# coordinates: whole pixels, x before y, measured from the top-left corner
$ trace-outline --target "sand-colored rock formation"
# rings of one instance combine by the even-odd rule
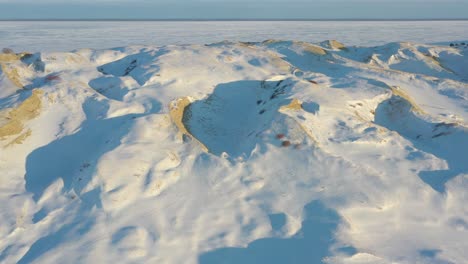
[[[40,65],[40,60],[36,58],[36,61],[27,63],[32,54],[27,52],[17,53],[19,54],[11,53],[0,53],[0,73],[4,74],[15,86],[22,89],[26,84],[27,81],[24,79],[33,75],[33,70],[38,70],[42,71],[42,65]]]
[[[20,88],[23,88],[23,84],[21,83],[20,78],[17,67],[15,67],[15,64],[20,61],[20,56],[16,55],[18,54],[3,53],[1,54],[0,55],[0,66],[2,71],[9,80],[16,86]]]
[[[274,39],[268,39],[262,42],[262,44],[266,45],[278,43],[283,41],[282,40]]]
[[[285,105],[280,107],[280,111],[289,110],[302,110],[302,103],[301,101],[297,99],[293,99],[288,105]]]
[[[192,100],[188,97],[182,97],[184,98],[180,98],[173,101],[169,104],[169,114],[172,121],[180,131],[180,138],[184,135],[188,136],[194,140],[199,143],[204,151],[209,152],[208,148],[193,136],[187,128],[185,124],[184,117],[187,118],[186,112],[186,108],[192,103]]]
[[[294,42],[294,45],[301,47],[305,51],[312,54],[322,56],[327,54],[326,50],[316,45],[305,42],[299,41],[298,42]]]
[[[322,41],[322,45],[330,49],[346,50],[347,49],[345,45],[342,43],[335,40],[328,40],[323,42]]]
[[[185,134],[188,135],[190,134],[183,123],[183,119],[185,108],[186,107],[191,104],[191,101],[189,97],[185,97],[177,99],[171,102],[169,106],[169,114],[173,122],[177,127],[179,130],[181,134]]]
[[[30,130],[22,134],[21,134],[24,129],[24,123],[36,117],[40,114],[42,104],[41,99],[41,95],[44,93],[40,90],[34,90],[31,96],[21,103],[18,107],[13,109],[8,112],[4,118],[7,121],[0,125],[0,141],[11,136],[19,135],[9,143],[7,145],[15,144],[19,144],[23,142],[27,137],[31,135],[31,131]]]
[[[28,129],[28,130],[17,137],[7,144],[6,147],[8,147],[17,144],[22,144],[32,133],[31,129]]]
[[[11,53],[0,53],[0,63],[14,62],[15,61],[19,60],[19,56],[15,54]]]
[[[425,112],[422,108],[418,106],[412,98],[399,87],[395,86],[391,86],[393,87],[390,87],[393,95],[398,96],[406,100],[412,107],[412,111],[413,111],[419,114],[425,114]]]
[[[287,112],[292,111],[304,111],[301,101],[295,98],[291,100],[291,102],[287,105],[281,106],[279,110],[279,112],[284,113],[286,114]],[[300,128],[311,140],[317,144],[318,143],[314,135],[310,129],[301,122],[300,122],[294,118],[292,120],[296,121],[295,122]]]
[[[282,72],[284,73],[288,73],[292,71],[293,67],[287,62],[286,61],[275,54],[271,53],[270,61],[272,65],[273,65]]]
[[[0,63],[0,64],[2,71],[6,76],[13,84],[19,88],[23,88],[23,85],[21,81],[20,80],[20,76],[18,72],[17,68],[10,64],[8,64]]]

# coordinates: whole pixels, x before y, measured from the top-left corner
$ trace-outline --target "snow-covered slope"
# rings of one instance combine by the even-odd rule
[[[334,40],[315,44],[304,42],[270,40],[259,43],[218,43],[207,45],[153,46],[135,46],[105,50],[83,49],[68,53],[0,54],[0,263],[404,263],[466,263],[468,256],[468,46],[434,46],[411,43],[392,43],[377,47],[347,47]]]

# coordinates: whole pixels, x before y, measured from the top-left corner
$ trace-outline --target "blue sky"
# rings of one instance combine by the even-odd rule
[[[45,19],[49,18],[56,19],[341,19],[346,18],[361,19],[417,19],[468,18],[468,0],[316,0],[238,0],[109,0],[0,0],[0,19]]]

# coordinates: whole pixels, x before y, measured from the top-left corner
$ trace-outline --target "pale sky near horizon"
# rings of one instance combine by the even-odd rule
[[[468,19],[468,0],[346,0],[256,0],[252,1],[242,0],[121,0],[0,0],[0,19],[347,19],[442,19],[446,18],[450,19],[459,18]]]

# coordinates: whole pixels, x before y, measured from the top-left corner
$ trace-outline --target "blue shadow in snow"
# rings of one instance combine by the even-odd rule
[[[258,142],[258,138],[261,132],[270,127],[274,118],[278,113],[279,108],[283,105],[287,105],[291,100],[286,98],[292,86],[284,81],[262,81],[250,80],[248,81],[237,81],[226,83],[218,84],[211,95],[208,98],[196,101],[191,104],[185,109],[183,119],[185,125],[187,129],[194,137],[205,145],[213,154],[218,155],[225,152],[231,157],[236,157],[243,156],[248,158]]]
[[[92,80],[87,84],[99,93],[110,99],[122,101],[129,91],[125,86],[121,78],[114,76],[109,76],[105,75]]]
[[[290,238],[268,238],[256,240],[249,244],[247,248],[224,248],[203,254],[199,258],[199,264],[232,264],[236,263],[251,264],[267,263],[272,264],[297,263],[295,264],[308,263],[322,263],[324,257],[330,255],[329,247],[335,243],[334,233],[341,219],[336,212],[327,208],[319,201],[313,201],[305,207],[306,218],[302,224],[302,228],[297,234]],[[351,255],[356,253],[355,249],[351,247],[346,247],[338,251]]]
[[[83,105],[87,118],[82,124],[78,132],[73,134],[56,140],[43,147],[37,149],[27,156],[26,164],[25,187],[27,191],[32,193],[35,201],[39,200],[46,188],[59,178],[63,178],[65,191],[71,190],[73,181],[80,182],[79,186],[85,186],[94,172],[96,164],[101,156],[119,146],[122,138],[127,135],[132,126],[134,119],[140,116],[133,114],[112,118],[104,119],[101,115],[107,113],[108,105],[103,102],[96,101],[95,99],[88,99]]]
[[[40,258],[49,251],[58,247],[64,247],[65,244],[69,243],[73,243],[73,240],[86,234],[95,226],[95,217],[90,213],[92,208],[96,205],[96,202],[100,193],[100,189],[98,188],[83,195],[77,212],[73,212],[76,217],[69,222],[62,226],[56,231],[37,240],[33,244],[22,258],[17,262],[20,264],[32,263]]]
[[[93,208],[103,206],[99,203],[101,190],[97,188],[81,195],[81,186],[86,186],[95,171],[97,162],[103,155],[119,146],[122,138],[130,131],[136,117],[142,116],[133,114],[107,119],[103,118],[108,109],[108,104],[90,97],[82,106],[87,118],[76,133],[56,140],[45,146],[35,150],[27,157],[26,166],[26,190],[32,193],[35,201],[39,200],[47,187],[59,178],[63,179],[65,192],[73,188],[79,196],[77,211],[73,211],[73,218],[55,231],[37,240],[17,263],[30,263],[36,261],[49,251],[68,243],[72,243],[75,238],[83,236],[95,226],[95,217],[91,213]],[[48,215],[48,209],[44,207],[33,216],[33,222],[37,223]]]
[[[158,63],[156,61],[157,58],[170,52],[167,48],[161,48],[157,50],[149,50],[143,49],[138,53],[130,55],[118,60],[99,66],[97,70],[105,75],[124,76],[130,76],[135,79],[138,84],[143,85],[156,73],[154,72],[159,72],[160,68]]]
[[[468,163],[466,157],[466,152],[468,148],[468,130],[455,124],[447,123],[431,123],[419,117],[413,113],[411,104],[404,99],[398,96],[392,96],[391,98],[381,102],[375,111],[375,123],[397,132],[403,137],[411,142],[415,148],[424,152],[429,153],[447,162],[448,166],[448,170],[422,171],[419,174],[419,178],[439,193],[445,193],[445,183],[458,175],[468,172]],[[411,152],[407,159],[413,159],[418,158]]]
[[[426,262],[424,263],[441,264],[456,264],[453,262],[449,261],[439,258],[439,254],[443,252],[442,251],[437,249],[425,249],[419,251],[420,256],[422,256]]]
[[[76,221],[72,223],[63,226],[56,232],[48,236],[41,238],[34,243],[28,251],[18,262],[18,264],[22,264],[31,263],[36,260],[48,251],[56,247],[62,245],[65,241],[66,237],[80,236],[89,231],[94,225],[94,221],[86,220],[88,221],[80,222]]]

